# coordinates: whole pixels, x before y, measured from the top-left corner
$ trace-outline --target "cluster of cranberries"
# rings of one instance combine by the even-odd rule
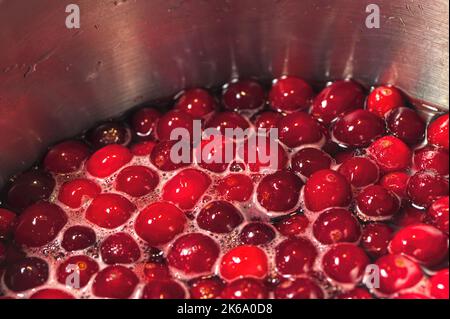
[[[4,191],[3,207],[0,211],[0,294],[5,298],[204,298],[326,298],[349,299],[392,298],[449,298],[448,238],[449,230],[449,115],[443,114],[426,121],[413,110],[397,88],[390,86],[375,87],[368,95],[360,85],[350,80],[331,82],[317,94],[309,84],[297,77],[283,77],[274,81],[268,95],[260,84],[252,80],[241,80],[224,85],[220,98],[203,89],[189,89],[178,95],[173,107],[165,113],[150,107],[140,108],[124,121],[109,121],[85,133],[82,138],[63,142],[51,147],[40,165],[14,178]],[[270,128],[278,129],[276,153],[279,167],[273,168],[263,161],[261,152],[276,152],[255,146],[246,148],[241,159],[238,153],[219,163],[198,160],[193,149],[189,162],[172,161],[171,150],[178,141],[170,140],[172,129],[181,128],[193,132],[193,120],[201,120],[204,128],[212,128],[222,133],[228,128],[248,129],[271,140]],[[206,139],[196,146],[208,150],[210,155],[221,154],[228,142],[236,147],[247,146],[245,142],[222,138],[219,143]],[[365,279],[369,268],[378,274],[378,283],[370,286]],[[256,153],[256,160],[250,161],[252,151]],[[180,137],[190,143],[190,136]]]

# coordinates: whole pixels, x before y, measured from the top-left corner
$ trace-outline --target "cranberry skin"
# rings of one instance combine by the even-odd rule
[[[95,177],[104,178],[112,174],[131,161],[132,155],[130,151],[125,147],[120,145],[113,144],[104,147],[99,150],[92,155],[87,162],[86,166],[87,170],[91,175]]]
[[[259,114],[255,116],[255,118],[253,122],[256,130],[258,134],[259,133],[263,132],[267,134],[270,130],[270,129],[274,129],[278,127],[278,123],[279,121],[283,116],[279,113],[277,112],[267,111]]]
[[[47,154],[44,160],[43,164],[46,170],[58,174],[65,174],[73,172],[78,170],[81,166],[85,159],[90,155],[90,151],[88,147],[83,143],[76,141],[67,141],[53,146]]]
[[[440,197],[448,196],[449,190],[449,185],[448,181],[444,178],[432,172],[428,171],[420,171],[411,177],[408,184],[407,191],[409,197],[416,206],[421,207],[428,208],[436,200]]]
[[[368,155],[372,157],[383,171],[388,172],[399,171],[407,169],[411,163],[412,153],[408,146],[404,142],[397,138],[393,136],[385,136],[372,143],[367,149]]]
[[[356,201],[357,209],[360,214],[367,218],[372,219],[377,219],[381,220],[390,218],[398,212],[400,207],[400,202],[396,196],[381,186],[377,185],[373,185],[366,188],[357,196]]]
[[[209,171],[216,173],[222,173],[226,171],[231,162],[235,159],[236,151],[236,146],[232,139],[228,139],[223,136],[212,135],[210,139],[206,139],[201,141],[200,145],[195,149],[195,155],[199,166]]]
[[[179,142],[176,141],[164,141],[157,144],[152,151],[150,157],[152,164],[156,166],[159,170],[166,171],[172,171],[190,165],[192,162],[192,153],[189,154],[189,159],[187,162],[181,161],[178,164],[171,160],[171,156],[170,156],[172,148]],[[183,155],[180,150],[179,155]]]
[[[444,260],[448,255],[449,244],[448,241],[448,236],[433,226],[422,224],[415,224],[404,228],[397,232],[389,244],[389,251],[393,254],[403,254],[408,256],[419,263],[428,266],[435,266]]]
[[[105,123],[95,128],[88,133],[86,137],[88,141],[94,148],[99,149],[108,145],[115,144],[126,146],[130,143],[131,139],[131,133],[129,128],[124,123],[120,122],[111,122],[109,123]]]
[[[99,271],[99,267],[96,261],[89,257],[82,255],[70,257],[58,266],[56,273],[58,282],[64,285],[69,286],[74,289],[80,289],[86,286],[89,282],[92,277]],[[75,271],[79,277],[79,282],[73,282],[73,278]],[[74,284],[79,284],[79,287],[74,286]]]
[[[184,92],[175,105],[175,109],[180,110],[196,119],[202,119],[207,115],[213,112],[216,108],[216,102],[213,96],[210,95],[206,90],[199,88],[193,88],[195,89],[190,89]]]
[[[368,145],[376,139],[382,136],[385,131],[385,125],[383,120],[366,110],[356,110],[338,119],[333,127],[332,132],[333,137],[339,142],[337,143],[350,147],[363,147]]]
[[[399,294],[394,297],[394,299],[410,299],[408,300],[415,299],[433,299],[429,297],[422,294],[416,293],[407,293],[409,292],[405,293]]]
[[[308,178],[317,171],[324,169],[329,169],[333,161],[331,157],[326,153],[316,148],[304,148],[294,154],[291,160],[291,169],[296,173]]]
[[[283,219],[275,224],[278,231],[283,235],[289,237],[296,237],[303,234],[306,230],[309,225],[309,221],[307,217],[303,215],[294,215],[287,218]]]
[[[232,249],[223,256],[220,265],[220,273],[222,278],[230,281],[242,277],[264,278],[268,271],[268,260],[265,252],[256,246],[248,245],[243,245]]]
[[[413,159],[414,167],[417,170],[430,170],[435,172],[440,175],[446,176],[449,175],[449,153],[443,149],[439,149],[431,147],[425,147],[415,151]]]
[[[450,114],[446,113],[435,120],[429,125],[427,131],[427,135],[428,143],[436,146],[441,147],[447,151],[449,151],[449,115]]]
[[[370,257],[376,258],[380,257],[388,253],[388,246],[390,242],[394,232],[392,228],[386,224],[378,223],[372,223],[366,225],[363,230],[362,237],[361,245]]]
[[[407,206],[402,210],[400,214],[398,214],[394,220],[395,225],[396,225],[402,228],[411,225],[419,223],[423,223],[425,222],[425,218],[426,216],[424,211],[411,206],[407,204]]]
[[[309,84],[300,78],[290,76],[286,76],[276,80],[270,91],[269,96],[270,107],[275,110],[289,113],[294,111],[307,109],[310,105],[314,96],[313,90]]]
[[[113,229],[124,224],[131,216],[131,215],[136,209],[133,203],[132,203],[122,196],[117,194],[99,194],[92,202],[86,211],[85,218],[94,224],[107,229]]]
[[[71,299],[75,299],[74,296],[64,291],[57,289],[43,289],[38,291],[31,295],[29,299],[49,299],[56,300]]]
[[[332,170],[325,169],[315,172],[306,183],[304,190],[305,206],[310,210],[314,212],[318,212],[331,207],[345,207],[349,205],[352,197],[351,188],[345,177],[338,173]]]
[[[132,237],[125,233],[116,233],[106,238],[102,243],[100,247],[100,252],[103,261],[107,264],[114,264],[118,263],[127,264],[132,263],[136,261],[140,258],[140,251],[139,247]]]
[[[143,142],[139,142],[131,146],[130,149],[131,153],[135,156],[146,156],[151,154],[156,145],[156,143],[152,141],[141,141]]]
[[[427,218],[430,223],[448,235],[449,233],[449,197],[447,196],[439,199],[434,202],[429,208],[427,212]]]
[[[161,262],[149,262],[145,263],[144,270],[145,279],[147,279],[147,281],[160,280],[166,280],[171,278],[171,274],[168,265],[167,265],[165,260]]]
[[[365,289],[361,288],[356,288],[352,290],[338,295],[337,298],[338,299],[373,299],[372,295]]]
[[[199,233],[192,233],[180,237],[174,242],[170,248],[167,259],[168,259],[169,265],[187,274],[198,274],[210,272],[218,257],[220,252],[220,248],[214,240],[207,236]]]
[[[193,127],[194,119],[189,115],[181,111],[177,110],[173,110],[168,112],[161,117],[158,122],[156,131],[158,139],[162,141],[173,140],[177,137],[179,140],[180,136],[176,134],[172,140],[171,135],[174,129],[185,129],[189,135],[187,136],[181,135],[181,139],[189,141],[193,138]]]
[[[327,251],[323,257],[322,262],[324,272],[333,280],[337,282],[344,283],[354,284],[360,281],[364,274],[366,267],[369,263],[369,259],[363,250],[354,244],[345,243],[341,243],[335,245]]]
[[[246,175],[242,174],[230,174],[222,179],[218,182],[216,188],[218,193],[225,199],[229,201],[245,202],[245,201],[249,200],[253,192],[253,182],[251,178]]]
[[[2,266],[4,261],[6,260],[6,256],[7,250],[6,246],[0,241],[0,267]],[[0,278],[2,274],[2,270],[0,270]]]
[[[395,109],[388,113],[386,117],[386,121],[387,127],[390,133],[403,141],[409,145],[415,145],[419,143],[424,140],[425,134],[426,124],[418,114],[413,110],[409,108],[405,107],[400,107]]]
[[[201,277],[192,280],[189,284],[190,286],[189,293],[190,291],[190,298],[195,299],[215,299],[219,298],[225,286],[224,282],[220,278],[216,277]]]
[[[59,201],[69,207],[75,209],[80,208],[85,202],[94,198],[101,193],[101,189],[99,185],[92,181],[87,179],[77,179],[64,183],[59,190],[58,199]]]
[[[133,271],[123,266],[117,265],[115,266],[110,266],[104,269],[98,273],[94,280],[92,287],[93,294],[98,297],[121,299],[126,299],[130,297],[135,289],[135,288],[139,282],[138,278]]]
[[[55,181],[51,175],[45,172],[38,170],[33,170],[22,174],[15,179],[7,193],[7,203],[13,210],[22,211],[29,206],[41,200],[47,200],[53,192],[55,185]]]
[[[378,181],[379,175],[379,169],[377,165],[369,159],[364,157],[352,157],[344,162],[339,168],[338,172],[344,176],[353,187],[360,188],[369,185],[373,184]]]
[[[71,251],[82,250],[87,248],[95,244],[96,240],[96,236],[95,232],[91,228],[83,226],[72,226],[65,231],[63,237],[61,245],[66,251]]]
[[[268,293],[267,289],[262,282],[256,279],[252,278],[241,278],[227,284],[223,290],[221,295],[221,299],[268,299]]]
[[[245,163],[251,172],[262,172],[266,173],[284,169],[287,165],[288,159],[286,152],[282,146],[274,140],[267,137],[260,136],[253,142],[245,141],[238,150],[238,154],[243,157]]]
[[[200,228],[206,230],[210,232],[222,234],[228,233],[232,231],[237,227],[243,222],[243,216],[237,208],[231,204],[225,201],[213,201],[204,206],[200,212],[197,217],[197,223]]]
[[[28,208],[20,215],[18,219],[14,238],[16,243],[30,247],[40,247],[54,240],[60,231],[68,221],[67,216],[61,208],[53,204],[45,202],[39,202]]]
[[[367,99],[367,109],[381,118],[384,118],[387,113],[392,110],[404,106],[405,102],[402,93],[398,89],[392,86],[379,86],[372,91],[369,95]]]
[[[378,259],[375,264],[379,267],[380,272],[380,286],[375,290],[384,295],[391,295],[404,289],[412,287],[418,283],[423,277],[422,271],[418,264],[405,256],[397,254],[388,254]]]
[[[253,222],[246,225],[241,231],[239,236],[240,240],[243,244],[250,245],[262,245],[266,244],[270,242],[274,239],[276,235],[275,231],[272,227],[267,224],[260,222]]]
[[[264,105],[265,100],[265,96],[264,91],[261,85],[255,81],[249,80],[241,80],[236,82],[228,84],[224,89],[222,98],[222,102],[225,108],[229,110],[237,110],[252,109],[256,109]]]
[[[181,233],[185,228],[187,220],[185,214],[175,206],[169,203],[161,202],[157,202],[148,206],[140,212],[135,221],[135,230],[138,236],[146,241],[150,245],[160,245],[165,244],[172,240],[177,235]]]
[[[326,124],[330,123],[339,116],[347,112],[364,106],[365,95],[361,86],[352,81],[335,81],[320,92],[316,97],[313,102],[311,113],[313,117]]]
[[[27,257],[29,258],[24,258],[14,262],[14,263],[7,265],[4,275],[4,282],[7,287],[11,290],[15,292],[20,292],[34,288],[43,285],[47,281],[49,274],[49,269],[47,263],[43,260],[39,258],[35,257]]]
[[[16,215],[12,212],[8,210],[0,208],[0,239],[4,239],[10,236],[12,232],[15,225],[16,219]]]
[[[315,237],[323,244],[332,244],[342,242],[355,242],[360,238],[361,234],[359,223],[348,210],[342,209],[330,209],[320,214],[313,225],[313,232]]]
[[[323,291],[315,282],[308,278],[298,278],[294,279],[288,279],[284,280],[276,287],[274,291],[274,295],[275,299],[323,299],[324,295]]]
[[[115,187],[117,191],[123,192],[133,197],[141,197],[146,195],[150,193],[155,189],[159,182],[159,177],[157,173],[150,169],[144,166],[131,166],[122,170],[118,175],[115,182],[116,186]]]
[[[275,250],[276,254],[275,261],[278,272],[284,275],[297,275],[309,272],[312,268],[317,257],[317,251],[313,244],[308,240],[304,238],[291,238],[285,240],[278,245]]]
[[[186,169],[179,173],[166,183],[162,191],[162,198],[175,204],[182,209],[186,210],[188,209],[192,209],[208,188],[211,182],[211,180],[208,175],[198,170],[192,169]]]
[[[432,297],[439,299],[449,299],[449,269],[443,269],[435,274],[430,280],[431,284],[430,293]]]
[[[407,187],[410,176],[404,172],[393,172],[387,174],[382,177],[379,183],[381,186],[395,194],[400,198],[403,199],[407,197]]]
[[[135,134],[140,138],[150,138],[153,136],[156,129],[157,122],[161,116],[160,112],[153,108],[142,108],[134,113],[131,119],[131,126]]]
[[[225,135],[227,129],[236,129],[241,128],[239,129],[245,130],[250,127],[249,123],[244,117],[239,114],[235,112],[229,111],[217,113],[206,123],[206,128],[214,128],[223,135]]]
[[[257,188],[257,199],[261,206],[271,212],[288,212],[295,208],[298,202],[300,191],[303,184],[300,178],[295,175],[294,173],[286,171],[278,171],[278,172],[265,176],[261,181]]]
[[[311,116],[304,112],[295,112],[288,115],[279,120],[278,125],[279,135],[279,139],[282,143],[288,147],[295,148],[306,144],[310,144],[317,143],[321,140],[323,136],[322,131],[319,125]]]
[[[185,299],[186,295],[185,290],[178,282],[171,280],[152,280],[144,287],[143,292],[141,299]]]

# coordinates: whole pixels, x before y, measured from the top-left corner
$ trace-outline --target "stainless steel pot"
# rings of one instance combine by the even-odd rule
[[[285,73],[298,75],[310,81],[321,81],[337,78],[352,77],[366,84],[389,83],[397,85],[414,98],[426,101],[439,108],[448,109],[448,16],[449,2],[445,0],[235,0],[75,0],[70,2],[80,5],[81,29],[67,29],[65,25],[67,0],[0,0],[0,185],[10,175],[29,166],[49,144],[82,131],[97,121],[116,115],[137,104],[174,93],[185,87],[218,85],[235,76],[269,78]],[[372,1],[380,7],[381,28],[367,29],[365,22],[367,17],[366,8]]]

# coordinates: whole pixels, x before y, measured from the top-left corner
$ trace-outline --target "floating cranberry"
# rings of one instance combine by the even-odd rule
[[[388,246],[390,242],[394,232],[392,228],[386,224],[378,223],[372,223],[366,225],[363,230],[362,237],[361,245],[369,256],[376,258],[380,257],[388,253]]]
[[[369,95],[367,99],[367,109],[381,118],[384,118],[387,113],[392,110],[404,106],[405,102],[402,93],[396,88],[392,86],[379,86],[372,91]]]
[[[141,299],[184,299],[186,296],[185,289],[181,285],[181,284],[173,280],[152,280],[144,287]]]
[[[73,289],[79,289],[85,287],[89,282],[94,275],[99,271],[99,267],[96,261],[89,257],[82,255],[77,256],[73,256],[68,258],[62,263],[58,267],[56,273],[58,282]]]
[[[83,226],[72,226],[65,231],[63,237],[61,245],[66,251],[71,251],[82,250],[87,248],[95,244],[96,240],[96,236],[95,232],[91,228]]]
[[[440,197],[448,196],[449,192],[449,185],[448,181],[444,178],[432,172],[428,171],[420,171],[413,175],[410,179],[408,183],[407,192],[409,197],[416,206],[420,207],[427,208],[436,200]]]
[[[289,76],[285,76],[275,81],[269,94],[269,100],[271,108],[278,111],[286,112],[290,112],[307,109],[310,105],[314,96],[313,90],[309,84],[300,78]]]
[[[438,271],[433,277],[432,276],[430,281],[431,283],[430,293],[432,297],[439,299],[449,299],[449,268]]]
[[[87,179],[76,179],[71,181],[64,183],[60,188],[58,196],[58,200],[69,207],[74,209],[79,208],[87,201],[92,199],[101,193],[101,189],[99,185],[92,181]]]
[[[435,201],[429,208],[427,212],[427,217],[430,223],[448,235],[449,233],[449,196],[445,196]]]
[[[251,178],[246,175],[242,174],[230,174],[220,180],[217,184],[217,192],[227,200],[232,201],[244,202],[250,199],[251,195],[253,192],[253,182]]]
[[[343,164],[339,167],[338,172],[344,176],[353,187],[359,188],[376,183],[379,177],[379,169],[377,165],[369,159],[365,157],[352,157],[343,162]]]
[[[241,278],[227,284],[223,290],[221,296],[222,299],[268,299],[268,293],[267,289],[262,282],[256,279],[252,278]]]
[[[115,264],[119,263],[126,264],[132,263],[136,261],[140,258],[140,251],[139,247],[133,238],[129,235],[125,233],[116,233],[106,238],[102,243],[100,247],[100,252],[103,261],[107,264]]]
[[[8,210],[0,208],[0,239],[8,238],[11,234],[16,221],[16,215],[12,212]]]
[[[332,244],[342,242],[355,242],[360,238],[361,234],[359,223],[348,210],[336,208],[338,209],[330,209],[320,214],[313,225],[313,232],[315,237],[323,244]]]
[[[363,288],[356,288],[352,290],[347,292],[342,293],[337,296],[337,299],[373,299],[372,295],[365,289]]]
[[[190,291],[190,298],[195,299],[215,299],[219,298],[225,286],[224,282],[220,278],[216,277],[201,277],[192,280],[189,284],[190,286],[189,293]]]
[[[121,299],[126,299],[130,297],[134,291],[139,281],[138,277],[134,273],[133,271],[123,266],[118,265],[114,266],[110,266],[104,269],[98,273],[94,280],[92,287],[92,291],[95,296],[99,297]]]
[[[108,122],[100,125],[89,132],[86,137],[88,141],[94,148],[99,149],[108,145],[115,144],[126,146],[130,143],[131,139],[131,133],[129,128],[124,123],[120,122]]]
[[[288,115],[279,120],[278,124],[279,134],[279,139],[282,143],[291,148],[295,148],[307,144],[312,144],[317,143],[321,140],[323,136],[322,131],[318,123],[308,114],[304,112],[295,112]]]
[[[227,280],[233,280],[242,277],[247,277],[262,278],[268,273],[268,259],[264,251],[255,246],[249,245],[243,245],[232,249],[223,256],[220,265],[220,273],[223,278]]]
[[[409,299],[407,300],[416,299],[431,299],[431,298],[425,295],[417,293],[412,293],[405,292],[407,293],[402,293],[395,296],[394,299]]]
[[[400,203],[397,197],[389,191],[381,186],[377,185],[373,185],[366,188],[357,196],[356,201],[357,209],[360,214],[365,218],[372,220],[382,220],[389,219],[398,212],[400,207]]]
[[[274,239],[276,235],[274,229],[266,223],[258,222],[253,222],[246,225],[241,231],[239,236],[240,240],[243,244],[250,245],[262,245],[266,244],[270,242]]]
[[[76,171],[80,168],[82,163],[86,160],[90,153],[89,148],[83,143],[76,141],[67,141],[56,145],[51,148],[47,154],[44,160],[43,164],[46,170],[58,174],[63,174],[70,173]]]
[[[425,219],[426,215],[424,211],[414,207],[407,204],[401,212],[393,220],[395,224],[396,225],[400,227],[406,227],[414,224],[421,223],[425,222]]]
[[[235,112],[229,111],[217,113],[206,123],[206,128],[213,128],[225,136],[227,131],[231,131],[226,129],[234,130],[235,129],[240,129],[245,130],[249,128],[250,126],[249,122],[245,118],[239,114]],[[233,136],[228,136],[231,137]]]
[[[67,292],[57,289],[42,289],[32,294],[29,299],[49,299],[54,300],[71,299],[75,299],[73,295],[72,295]]]
[[[331,157],[326,153],[319,149],[315,148],[303,148],[293,155],[291,162],[291,169],[296,173],[308,178],[317,171],[324,169],[329,169],[333,161]]]
[[[407,145],[399,139],[393,136],[385,136],[372,143],[371,145],[367,150],[367,152],[376,162],[380,168],[386,172],[400,171],[406,169],[410,166],[412,154],[411,151]]]
[[[404,142],[409,145],[415,145],[419,143],[424,140],[425,134],[426,124],[418,114],[413,110],[409,108],[404,107],[400,107],[395,109],[388,113],[386,120],[387,127],[391,134],[402,140]]]
[[[286,152],[280,144],[273,139],[263,136],[258,136],[255,140],[249,141],[245,141],[238,150],[238,154],[241,156],[251,172],[263,172],[265,173],[283,169],[287,166],[288,158]]]
[[[259,133],[264,133],[266,134],[270,132],[270,129],[275,129],[278,127],[278,123],[282,116],[281,114],[277,112],[267,111],[259,114],[255,116],[254,122],[255,130]]]
[[[381,186],[397,195],[399,198],[403,199],[407,197],[407,187],[410,176],[407,173],[403,172],[393,172],[387,174],[383,176],[379,183]]]
[[[87,171],[92,175],[100,178],[104,178],[112,174],[131,161],[132,155],[130,151],[125,147],[120,145],[113,144],[104,147],[99,150],[92,155],[87,162]]]
[[[7,249],[5,245],[0,241],[0,267],[2,266],[4,262],[6,259],[6,255]],[[0,278],[2,274],[2,270],[0,270]]]
[[[116,186],[115,187],[117,191],[123,192],[133,197],[141,197],[150,193],[155,189],[159,182],[159,178],[158,174],[149,168],[144,166],[129,166],[121,171],[118,175],[115,182]]]
[[[152,141],[143,141],[132,145],[130,148],[130,150],[134,156],[146,156],[151,154],[156,145],[156,143]]]
[[[160,112],[153,108],[142,108],[134,113],[131,119],[131,124],[132,128],[136,135],[140,138],[148,138],[153,137],[156,129],[157,122],[161,116]]]
[[[195,119],[202,119],[207,115],[213,112],[216,108],[216,102],[213,96],[210,95],[206,90],[199,88],[193,88],[195,89],[190,89],[184,92],[178,100],[174,108],[182,111],[191,116]]]
[[[430,170],[435,172],[440,175],[446,176],[449,175],[449,153],[443,149],[440,149],[428,146],[417,150],[414,153],[413,161],[415,169],[420,170]]]
[[[210,232],[223,234],[224,233],[228,233],[232,231],[243,222],[243,217],[240,211],[236,207],[229,203],[225,201],[213,201],[204,206],[201,210],[197,217],[197,223],[200,228],[206,230]]]
[[[263,106],[265,101],[265,94],[263,89],[260,84],[255,81],[249,80],[242,80],[228,84],[224,89],[222,99],[222,103],[226,109],[233,110],[256,109]]]
[[[309,225],[309,221],[306,216],[297,214],[283,219],[275,224],[276,227],[281,234],[288,237],[296,237],[303,234],[306,230]]]
[[[15,292],[20,292],[34,288],[43,285],[47,280],[49,275],[49,271],[48,264],[43,260],[39,258],[35,257],[27,257],[29,258],[24,258],[14,262],[14,263],[7,265],[4,275],[4,282],[9,289]]]
[[[171,278],[171,274],[168,266],[165,261],[160,262],[156,262],[150,261],[151,262],[146,262],[144,268],[144,273],[145,277],[148,281],[157,280],[166,280]]]
[[[231,162],[235,159],[236,151],[236,146],[231,138],[229,139],[221,135],[219,136],[214,135],[209,139],[202,140],[202,141],[195,151],[195,155],[200,167],[212,172],[217,173],[222,173],[227,170]]]
[[[449,152],[449,114],[447,113],[442,115],[431,123],[428,127],[427,132],[427,138],[429,143],[436,146],[441,147]]]
[[[308,240],[304,238],[291,238],[285,240],[278,245],[275,250],[276,254],[275,261],[278,272],[285,275],[297,275],[309,272],[314,264],[317,256],[317,251],[313,244]]]
[[[162,141],[173,140],[181,140],[191,141],[193,137],[193,131],[194,119],[189,115],[181,111],[177,110],[173,110],[166,113],[160,118],[158,122],[156,131],[158,139]]]
[[[87,209],[85,216],[87,220],[103,228],[109,229],[113,229],[124,224],[129,219],[131,215],[136,209],[135,205],[121,195],[115,194],[100,194],[95,198]]]
[[[152,151],[150,157],[152,164],[156,166],[159,170],[166,171],[172,171],[190,165],[192,162],[192,153],[190,145],[187,145],[188,154],[185,154],[181,148],[177,153],[174,147],[179,142],[173,141],[163,141],[155,145]],[[171,158],[176,154],[177,158]]]
[[[275,288],[274,295],[276,299],[323,299],[324,295],[323,290],[312,280],[308,278],[298,278],[294,279],[285,279]]]

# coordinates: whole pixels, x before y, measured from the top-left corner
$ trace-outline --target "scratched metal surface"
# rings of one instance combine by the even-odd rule
[[[175,93],[184,87],[217,85],[237,75],[267,78],[286,73],[295,74],[314,81],[351,76],[368,84],[389,82],[397,85],[414,97],[448,110],[448,0],[378,0],[381,10],[381,29],[365,29],[365,1],[343,0],[184,0],[78,0],[81,10],[81,30],[65,29],[65,0],[0,0],[0,185],[9,175],[28,167],[49,144],[82,131],[97,121],[116,115],[139,103]]]

